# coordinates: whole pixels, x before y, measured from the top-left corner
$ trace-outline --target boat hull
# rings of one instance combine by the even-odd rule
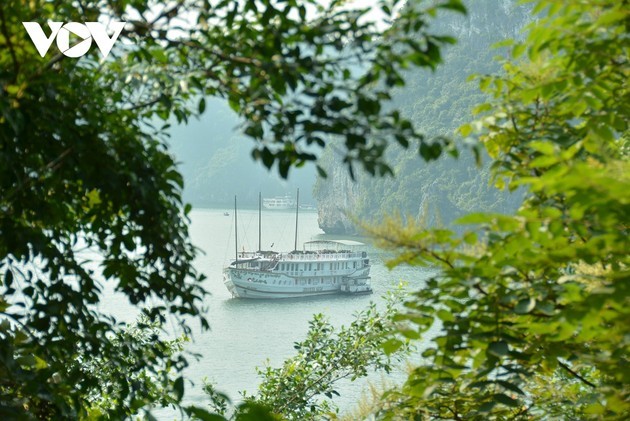
[[[280,273],[262,273],[245,269],[227,268],[224,272],[224,283],[234,298],[262,299],[275,299],[309,297],[347,293],[350,291],[343,291],[340,284],[296,285],[296,278]],[[371,289],[368,291],[363,291],[363,293],[371,293]]]

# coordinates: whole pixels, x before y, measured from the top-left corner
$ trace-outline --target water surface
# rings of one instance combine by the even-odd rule
[[[285,359],[294,355],[293,343],[304,339],[309,321],[315,313],[325,313],[335,325],[348,324],[353,320],[353,314],[366,307],[371,301],[382,302],[382,295],[396,287],[401,279],[420,286],[427,273],[418,269],[402,268],[389,272],[383,263],[384,254],[371,247],[368,251],[372,264],[371,275],[374,294],[353,296],[340,295],[301,299],[259,300],[233,299],[223,283],[222,270],[235,255],[234,222],[233,209],[197,209],[192,212],[190,233],[194,244],[204,252],[195,261],[196,268],[207,276],[204,286],[211,294],[206,300],[211,331],[200,332],[195,322],[194,342],[187,345],[187,349],[203,356],[197,361],[192,361],[185,374],[195,385],[186,384],[186,400],[201,405],[208,401],[201,389],[204,379],[214,382],[219,390],[226,393],[234,400],[239,400],[241,390],[254,393],[260,380],[255,369],[268,363],[276,367]],[[263,211],[262,249],[288,252],[294,248],[295,216],[293,211]],[[238,250],[254,251],[258,249],[258,209],[238,211]],[[298,247],[302,247],[303,242],[318,239],[356,238],[325,235],[318,227],[316,212],[301,212],[299,216]],[[345,382],[338,388],[342,396],[335,401],[344,410],[350,409],[366,387],[366,381],[354,383]],[[159,418],[169,418],[166,412],[158,411]]]

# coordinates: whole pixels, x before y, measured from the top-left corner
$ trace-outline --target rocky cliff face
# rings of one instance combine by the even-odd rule
[[[447,224],[464,214],[477,211],[505,211],[514,207],[518,200],[504,196],[489,186],[489,175],[487,171],[482,174],[471,159],[454,161],[443,159],[425,166],[412,149],[390,155],[390,162],[396,173],[395,179],[378,180],[358,173],[358,181],[352,182],[344,165],[333,157],[333,153],[326,153],[322,161],[328,173],[328,179],[316,182],[314,196],[318,203],[318,220],[321,229],[330,234],[356,234],[358,230],[353,223],[353,216],[363,221],[379,221],[383,215],[399,214],[404,218],[410,216],[431,225]],[[477,104],[486,100],[474,84],[465,82],[470,74],[493,74],[501,67],[491,58],[502,52],[489,48],[495,43],[507,38],[518,38],[521,30],[531,19],[528,6],[517,6],[516,0],[467,0],[466,4],[469,12],[466,18],[453,14],[446,14],[436,22],[436,31],[457,37],[457,44],[444,50],[444,62],[434,74],[423,70],[412,70],[407,75],[407,87],[393,93],[393,104],[429,137],[442,135],[451,136],[455,129],[471,118],[469,111]]]
[[[328,179],[318,181],[314,196],[318,203],[318,222],[321,229],[328,234],[347,235],[357,234],[357,229],[351,220],[352,215],[356,215],[359,195],[359,183],[350,179],[347,173],[347,169],[342,165],[335,165],[329,170]]]

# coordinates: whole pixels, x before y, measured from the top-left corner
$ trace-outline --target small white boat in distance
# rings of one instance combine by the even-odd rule
[[[303,250],[285,253],[265,252],[242,252],[224,271],[224,280],[225,284],[234,297],[267,299],[272,298],[282,298],[303,297],[342,293],[357,294],[372,292],[369,275],[370,263],[363,243],[346,240],[319,240],[304,243]]]

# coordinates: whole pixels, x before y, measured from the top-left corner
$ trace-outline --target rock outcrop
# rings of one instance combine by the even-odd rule
[[[314,196],[318,203],[318,219],[320,228],[327,233],[346,235],[359,233],[354,220],[378,222],[388,215],[399,215],[404,219],[410,217],[431,226],[449,225],[452,221],[470,212],[508,212],[520,203],[520,195],[512,197],[490,186],[490,174],[487,167],[479,169],[465,147],[461,149],[462,155],[456,162],[446,155],[436,162],[424,163],[414,150],[393,150],[389,146],[387,157],[396,177],[380,179],[357,172],[358,181],[350,181],[347,169],[340,159],[335,158],[334,147],[327,151],[320,162],[328,171],[328,179],[316,181]],[[407,86],[394,91],[391,105],[397,107],[428,139],[438,136],[452,137],[457,127],[471,120],[470,110],[487,99],[474,84],[466,82],[470,74],[493,74],[500,71],[500,64],[492,59],[498,54],[505,54],[505,50],[491,49],[491,45],[506,38],[519,37],[521,29],[532,19],[528,9],[532,6],[519,6],[516,0],[465,0],[469,11],[466,17],[452,13],[446,13],[437,18],[435,31],[454,35],[458,40],[457,44],[443,49],[444,63],[432,74],[425,69],[414,69],[407,72]]]
[[[335,165],[329,174],[327,179],[318,181],[314,196],[318,203],[318,220],[319,226],[326,234],[349,235],[356,234],[358,230],[352,221],[352,216],[356,214],[359,195],[359,185],[356,181],[352,181],[348,175],[345,166],[341,165]]]

